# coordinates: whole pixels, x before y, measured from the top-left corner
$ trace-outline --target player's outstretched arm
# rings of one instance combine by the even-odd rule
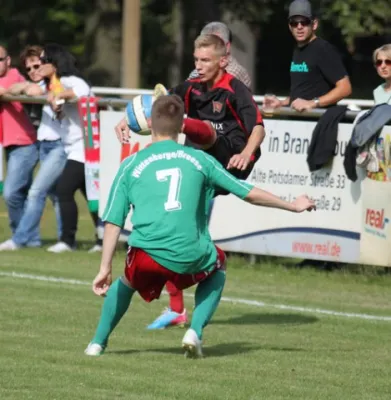
[[[307,195],[303,195],[298,197],[292,202],[288,202],[276,196],[269,192],[253,187],[244,199],[246,201],[254,205],[281,209],[293,212],[300,213],[304,211],[311,211],[316,209],[314,201],[310,199]]]
[[[310,211],[316,208],[313,200],[309,199],[306,195],[300,196],[292,203],[285,201],[269,192],[257,188],[247,182],[237,179],[223,168],[222,165],[206,153],[201,153],[205,160],[203,164],[205,168],[209,182],[214,187],[219,187],[252,204],[260,206],[277,208],[294,212],[302,212],[306,210]]]
[[[103,246],[101,259],[100,270],[93,282],[93,291],[96,295],[100,296],[104,296],[108,290],[111,284],[112,280],[112,262],[121,230],[119,226],[106,222],[105,224],[104,231]]]

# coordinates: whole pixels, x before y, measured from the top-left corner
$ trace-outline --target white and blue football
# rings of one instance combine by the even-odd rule
[[[145,94],[139,95],[133,98],[128,104],[126,108],[126,116],[129,128],[134,132],[141,135],[150,135],[151,131],[148,125],[148,121],[151,117],[152,111],[152,106],[157,97],[168,94],[167,89],[161,84],[157,84],[154,89],[153,94]]]
[[[129,128],[134,132],[141,135],[150,135],[151,133],[147,120],[151,118],[152,107],[154,98],[154,95],[144,94],[135,97],[129,102],[126,108],[126,115]]]

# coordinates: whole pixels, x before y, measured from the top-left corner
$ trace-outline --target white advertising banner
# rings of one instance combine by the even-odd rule
[[[215,200],[210,222],[210,227],[213,238],[224,250],[257,254],[267,254],[303,258],[331,260],[347,262],[357,262],[360,254],[361,210],[361,179],[353,183],[347,178],[343,164],[345,150],[352,131],[352,124],[340,124],[338,139],[334,157],[331,164],[319,171],[310,174],[306,159],[311,136],[316,123],[312,122],[271,120],[265,120],[267,136],[262,147],[262,155],[248,179],[248,181],[287,200],[292,200],[300,194],[307,194],[316,200],[317,212],[298,214],[290,213],[279,210],[256,207],[244,203],[233,196],[219,197]]]
[[[379,265],[391,265],[391,251],[382,251],[382,249],[388,250],[390,243],[391,225],[389,220],[391,213],[391,185],[387,182],[381,182],[369,179],[366,179],[363,183],[363,202],[362,213],[363,231],[361,235],[360,246],[360,261],[366,264]]]
[[[383,192],[390,186],[385,182],[374,182],[382,186],[381,195],[385,205],[379,205],[377,201],[376,189],[371,188],[367,191],[373,196],[363,196],[368,180],[362,172],[357,181],[353,183],[347,178],[343,164],[346,147],[351,136],[352,124],[340,124],[337,144],[334,157],[330,165],[317,172],[310,173],[306,159],[307,151],[316,122],[273,120],[265,120],[267,136],[262,147],[262,155],[247,181],[290,201],[300,194],[307,194],[316,200],[317,212],[295,214],[280,210],[252,206],[230,195],[217,197],[214,201],[210,221],[210,228],[213,240],[222,248],[227,251],[255,254],[262,254],[346,262],[359,262],[380,265],[390,265],[391,255],[386,243],[389,236],[383,237],[371,235],[364,226],[366,220],[380,224],[381,215],[387,223],[387,216],[391,215],[391,193],[386,197]],[[114,127],[123,116],[121,112],[101,111],[101,178],[100,217],[103,213],[111,185],[122,158],[150,144],[150,137],[133,134],[130,144],[125,148],[119,144],[115,136]],[[124,238],[131,229],[129,218],[125,224]],[[366,236],[365,247],[361,246],[360,238],[364,230]],[[380,214],[366,214],[365,207],[371,210],[378,210]],[[367,205],[363,206],[363,199]]]

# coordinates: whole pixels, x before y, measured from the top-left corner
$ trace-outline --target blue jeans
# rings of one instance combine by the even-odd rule
[[[15,243],[20,246],[27,245],[37,247],[41,245],[41,240],[39,230],[40,221],[43,213],[47,196],[51,198],[55,211],[57,223],[57,234],[59,239],[61,236],[62,228],[59,204],[57,196],[55,194],[55,185],[64,168],[66,161],[66,155],[61,140],[55,141],[43,141],[39,142],[39,154],[40,166],[37,174],[30,188],[22,218],[12,238]]]
[[[22,146],[10,146],[5,148],[6,158],[7,163],[3,195],[5,202],[7,206],[10,226],[12,233],[15,232],[21,221],[29,187],[31,185],[34,169],[38,161],[39,154],[38,143],[34,143],[34,144]]]

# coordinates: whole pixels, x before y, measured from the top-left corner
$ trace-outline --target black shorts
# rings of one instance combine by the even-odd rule
[[[225,136],[218,136],[216,141],[211,148],[204,151],[209,154],[222,164],[226,170],[228,164],[230,160],[233,155],[241,153],[245,147],[245,143],[239,143],[235,144]],[[233,169],[227,170],[229,172],[237,178],[243,180],[247,179],[251,172],[253,168],[255,163],[258,160],[259,156],[258,153],[254,158],[254,160],[249,163],[248,167],[244,170]]]

